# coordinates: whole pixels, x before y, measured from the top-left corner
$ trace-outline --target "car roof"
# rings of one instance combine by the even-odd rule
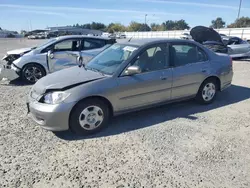
[[[154,44],[162,42],[185,42],[196,43],[193,41],[183,39],[179,39],[163,38],[156,38],[134,39],[133,38],[129,41],[128,39],[126,42],[119,42],[122,44],[130,45],[141,46],[145,45]]]
[[[66,35],[68,36],[63,36],[57,37],[57,40],[69,39],[74,38],[87,38],[96,39],[109,40],[113,40],[111,38],[105,37],[94,36],[80,35]]]

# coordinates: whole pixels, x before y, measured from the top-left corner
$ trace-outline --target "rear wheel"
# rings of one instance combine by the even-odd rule
[[[22,70],[22,79],[28,83],[33,84],[38,81],[38,80],[46,75],[46,73],[42,66],[35,64],[29,64],[25,66]]]
[[[78,103],[74,108],[71,113],[69,123],[70,128],[74,133],[82,135],[87,135],[95,133],[99,131],[106,126],[109,120],[109,109],[107,105],[101,100],[97,99],[88,99],[90,100],[85,100]]]
[[[196,100],[201,103],[204,104],[208,104],[212,103],[215,99],[218,89],[218,85],[216,81],[217,80],[210,78],[212,79],[208,79],[204,81],[200,87],[198,92],[196,96]]]

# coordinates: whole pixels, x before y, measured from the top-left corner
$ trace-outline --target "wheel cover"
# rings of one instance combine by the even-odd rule
[[[104,119],[104,115],[103,111],[100,107],[96,106],[88,106],[82,111],[79,117],[79,122],[82,128],[86,130],[93,130],[100,126]]]
[[[216,88],[214,84],[212,83],[207,83],[204,87],[202,91],[202,96],[204,100],[208,102],[209,101],[211,101],[214,97],[216,92]]]
[[[40,79],[43,75],[41,69],[37,67],[33,66],[34,67],[29,67],[25,70],[24,74],[26,79],[31,82],[35,82]]]

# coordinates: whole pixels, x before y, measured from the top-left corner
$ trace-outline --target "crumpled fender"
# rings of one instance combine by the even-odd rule
[[[2,60],[6,60],[8,57],[8,55],[5,55],[2,59]]]

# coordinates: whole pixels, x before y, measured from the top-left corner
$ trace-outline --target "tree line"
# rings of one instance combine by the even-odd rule
[[[140,23],[135,21],[133,21],[127,26],[125,26],[119,23],[111,23],[107,25],[98,22],[94,22],[81,25],[77,23],[72,26],[75,27],[86,29],[89,29],[100,30],[112,33],[115,32],[134,31],[157,31],[176,30],[181,30],[188,29],[190,28],[184,19],[176,21],[169,20],[161,24],[153,23],[150,25],[144,23]]]
[[[182,20],[175,20],[177,21],[169,20],[168,20],[160,24],[156,23],[152,23],[149,25],[144,23],[140,23],[135,21],[133,21],[127,26],[125,26],[119,23],[111,23],[107,25],[98,22],[94,22],[80,25],[79,23],[72,25],[75,27],[86,29],[103,30],[101,31],[112,33],[116,32],[133,31],[131,32],[140,31],[162,31],[177,30],[181,30],[190,29],[189,25],[185,20],[181,19]],[[211,21],[211,23],[210,27],[217,29],[222,28],[235,28],[250,27],[250,18],[248,17],[242,17],[238,19],[237,19],[232,23],[226,26],[226,22],[220,17],[219,17],[214,20]]]
[[[127,26],[125,26],[119,23],[111,23],[107,25],[98,22],[94,22],[81,25],[77,23],[72,26],[75,27],[86,29],[91,29],[100,30],[111,33],[117,32],[132,31],[158,31],[177,30],[182,30],[191,28],[188,25],[185,20],[181,20],[175,21],[169,20],[165,22],[164,22],[161,24],[153,23],[150,25],[144,23],[140,23],[135,21],[129,22],[131,23]]]

